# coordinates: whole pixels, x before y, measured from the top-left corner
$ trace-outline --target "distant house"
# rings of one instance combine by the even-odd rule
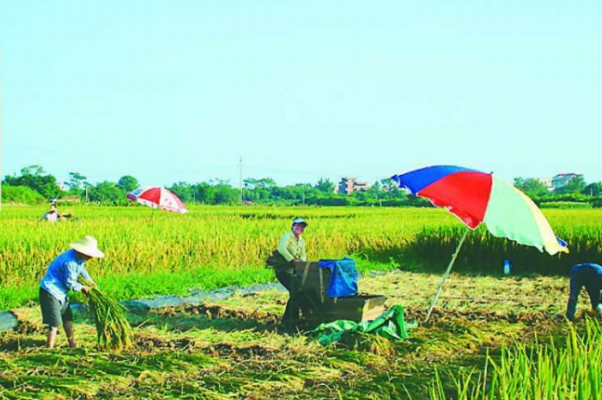
[[[551,180],[551,184],[553,188],[553,190],[556,190],[563,187],[567,185],[569,181],[582,176],[581,174],[571,173],[562,173],[554,176]]]
[[[81,199],[76,196],[67,196],[63,197],[59,200],[58,201],[59,204],[69,204],[69,203],[73,204],[77,204],[81,203]]]
[[[346,177],[341,179],[338,186],[336,191],[337,193],[349,195],[357,191],[365,191],[369,189],[370,185],[366,182],[362,182],[353,177]]]

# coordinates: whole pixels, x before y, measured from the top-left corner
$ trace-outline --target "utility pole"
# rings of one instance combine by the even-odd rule
[[[376,177],[375,186],[377,186],[377,192],[376,190],[378,200],[379,202],[379,207],[382,207],[382,200],[381,195],[382,189],[382,185],[378,177]]]
[[[242,162],[242,155],[239,160],[239,205],[242,205],[243,193],[243,181]]]
[[[88,187],[91,185],[86,181],[83,182],[83,183],[85,194],[85,200],[87,206],[89,202],[88,197]]]

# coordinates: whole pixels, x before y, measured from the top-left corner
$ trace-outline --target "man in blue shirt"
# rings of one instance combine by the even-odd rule
[[[590,298],[592,308],[602,317],[602,305],[601,301],[602,281],[602,265],[588,263],[575,265],[572,269],[570,275],[570,280],[569,284],[570,288],[569,300],[567,306],[566,316],[570,321],[574,320],[578,298],[582,288],[584,285]]]
[[[101,258],[105,255],[98,249],[97,240],[90,236],[86,236],[80,241],[70,245],[71,249],[66,251],[57,257],[49,266],[40,284],[40,302],[44,324],[48,325],[47,342],[48,349],[54,347],[59,325],[63,325],[70,347],[76,347],[73,333],[72,314],[70,307],[68,294],[70,290],[83,292],[85,294],[89,293],[90,287],[79,283],[78,279],[80,275],[95,287],[96,286],[85,267],[85,262],[92,258]]]

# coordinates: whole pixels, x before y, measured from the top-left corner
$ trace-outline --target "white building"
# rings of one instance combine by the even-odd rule
[[[567,185],[569,181],[582,176],[581,174],[571,173],[562,173],[554,176],[551,180],[551,185],[552,183],[553,190],[556,190],[563,187]]]

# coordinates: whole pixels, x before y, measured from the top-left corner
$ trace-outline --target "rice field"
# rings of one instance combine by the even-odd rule
[[[89,263],[90,272],[101,284],[102,289],[120,300],[162,294],[184,294],[191,287],[210,289],[223,286],[265,282],[273,279],[271,272],[263,267],[264,260],[275,247],[280,236],[288,228],[293,217],[300,215],[308,219],[311,224],[305,235],[309,259],[351,257],[356,259],[360,268],[365,270],[395,268],[439,271],[446,265],[465,227],[455,217],[440,209],[225,207],[192,207],[190,214],[178,215],[156,212],[151,221],[151,209],[144,207],[102,207],[90,206],[64,207],[59,211],[75,215],[74,220],[53,224],[37,222],[45,208],[5,206],[0,214],[0,310],[20,306],[36,298],[35,288],[47,265],[72,242],[86,235],[95,235],[107,257]],[[456,270],[486,273],[499,271],[505,258],[511,260],[514,272],[565,275],[574,263],[602,259],[602,210],[545,210],[557,234],[570,244],[571,254],[552,257],[531,248],[493,237],[483,228],[469,234],[457,261]]]
[[[306,335],[283,335],[277,327],[287,295],[276,291],[258,292],[195,306],[162,309],[149,315],[127,315],[133,328],[132,347],[117,353],[97,350],[95,323],[90,316],[80,315],[75,327],[80,348],[46,350],[36,297],[37,283],[51,259],[85,234],[97,237],[106,258],[90,262],[87,267],[103,292],[121,300],[165,294],[188,294],[192,288],[204,289],[273,281],[273,273],[262,264],[294,216],[303,216],[311,223],[305,234],[310,259],[353,256],[364,273],[359,291],[387,295],[387,305],[402,304],[409,320],[423,321],[427,306],[464,227],[456,218],[439,209],[214,207],[193,207],[188,215],[156,213],[151,221],[149,208],[62,207],[60,211],[75,214],[75,219],[54,225],[36,222],[44,208],[5,206],[0,214],[0,310],[13,308],[22,322],[17,332],[0,332],[0,398],[16,399],[127,398],[175,399],[255,399],[280,398],[303,399],[555,399],[602,398],[599,388],[599,367],[592,368],[600,358],[599,348],[590,344],[602,341],[599,322],[588,321],[587,298],[582,296],[576,329],[564,321],[568,270],[576,262],[602,262],[602,212],[598,210],[544,210],[557,234],[568,242],[572,253],[555,258],[492,236],[482,229],[470,233],[457,264],[429,323],[420,323],[409,340],[391,344],[391,351],[379,354],[363,349],[340,346],[325,348]],[[502,276],[503,259],[511,260],[513,275]],[[64,346],[65,336],[60,334],[56,344]],[[511,387],[514,391],[491,391]]]

